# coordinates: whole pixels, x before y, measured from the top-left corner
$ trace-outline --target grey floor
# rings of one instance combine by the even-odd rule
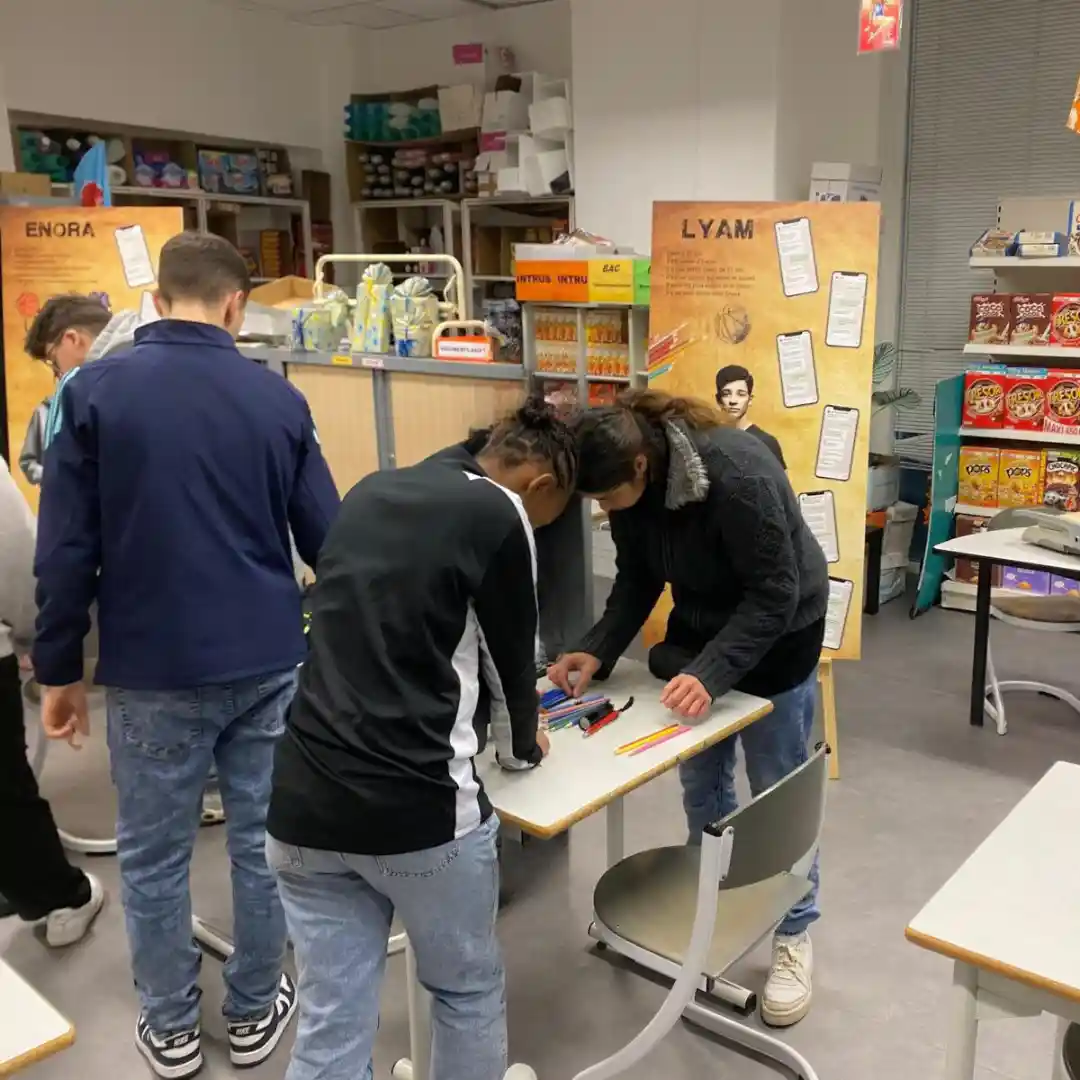
[[[967,724],[972,618],[934,610],[913,623],[902,599],[865,623],[864,660],[841,665],[837,674],[843,779],[831,786],[823,855],[822,919],[813,933],[817,961],[813,1010],[789,1036],[826,1080],[885,1080],[938,1075],[942,1067],[948,963],[904,943],[904,924],[1052,763],[1060,759],[1080,760],[1080,720],[1058,703],[1024,695],[1009,697],[1011,732],[1005,739]],[[514,896],[499,924],[506,955],[512,1058],[532,1063],[543,1080],[567,1080],[626,1041],[646,1022],[663,997],[663,987],[591,953],[586,933],[592,887],[604,866],[604,824],[598,817],[575,828],[569,840],[509,852],[506,875]],[[0,925],[0,948],[5,958],[73,1020],[79,1032],[75,1048],[28,1073],[39,1080],[109,1080],[146,1074],[130,1042],[136,1016],[113,859],[95,859],[93,865],[113,894],[90,939],[66,952],[48,952],[29,930],[9,921]],[[110,802],[100,723],[93,744],[79,756],[55,746],[46,767],[45,786],[61,822],[98,835],[107,829]],[[778,1075],[773,1069],[681,1026],[629,1078],[757,1080]],[[1053,1024],[1045,1019],[992,1024],[980,1036],[978,1080],[1049,1076]],[[1000,672],[1060,682],[1077,669],[1077,643],[996,627],[993,638]],[[682,841],[682,821],[676,780],[668,775],[627,800],[627,843],[634,848]],[[199,911],[228,924],[229,899],[224,834],[217,829],[201,833],[193,869],[194,895]],[[379,1077],[408,1049],[401,959],[390,961],[376,1058]],[[203,968],[209,1079],[231,1075],[223,1045],[218,966],[208,959]],[[750,986],[760,984],[768,955],[759,949],[737,974]],[[275,1080],[286,1073],[288,1045],[274,1060],[251,1074],[253,1080]]]

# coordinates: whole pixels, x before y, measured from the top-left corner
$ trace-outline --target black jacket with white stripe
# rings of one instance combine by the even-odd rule
[[[406,469],[374,473],[358,483],[346,497],[321,553],[311,601],[310,658],[303,668],[285,734],[276,753],[268,832],[284,844],[357,854],[388,855],[437,847],[474,830],[492,811],[473,767],[483,713],[489,712],[492,737],[504,767],[526,768],[541,761],[537,742],[535,549],[532,532],[519,498],[491,481],[460,446]]]

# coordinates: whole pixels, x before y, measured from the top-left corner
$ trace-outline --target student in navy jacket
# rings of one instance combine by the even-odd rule
[[[100,649],[96,680],[106,686],[111,768],[118,795],[118,852],[129,941],[141,1007],[135,1043],[159,1076],[181,1079],[200,1069],[198,953],[191,936],[188,874],[206,775],[216,763],[226,812],[233,881],[236,953],[226,968],[225,1012],[233,1064],[253,1066],[271,1054],[295,1009],[295,988],[282,971],[286,940],[283,914],[263,850],[273,755],[306,650],[289,538],[290,527],[302,560],[313,567],[339,501],[304,399],[287,381],[243,357],[232,340],[242,324],[251,278],[234,247],[215,236],[183,233],[162,248],[156,301],[163,320],[138,329],[133,347],[86,366],[60,390],[59,424],[46,455],[36,559],[39,612],[33,658],[43,694],[42,719],[48,736],[73,742],[90,730],[81,656],[92,602],[98,605]]]

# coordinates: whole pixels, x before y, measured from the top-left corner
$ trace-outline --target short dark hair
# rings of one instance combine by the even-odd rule
[[[82,294],[70,293],[51,297],[36,315],[27,333],[24,344],[24,351],[35,360],[45,361],[48,352],[69,329],[81,330],[95,337],[104,329],[111,317],[111,313],[100,299]]]
[[[745,381],[748,391],[752,396],[754,389],[754,378],[747,368],[739,365],[729,365],[720,369],[716,375],[716,392],[718,397],[727,385],[739,381]]]
[[[158,275],[158,289],[162,299],[169,303],[180,301],[193,301],[209,305],[216,304],[232,293],[241,292],[246,296],[251,290],[251,278],[244,259],[230,242],[219,236],[191,231],[185,231],[166,242],[161,251]]]

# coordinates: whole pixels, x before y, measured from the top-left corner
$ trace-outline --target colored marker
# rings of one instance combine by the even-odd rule
[[[650,742],[654,739],[662,735],[667,734],[681,726],[674,723],[664,728],[656,731],[618,747],[616,752],[620,754],[630,751]]]
[[[651,741],[644,745],[630,752],[627,756],[634,756],[651,749],[663,743],[671,740],[693,729],[688,726],[680,726],[675,730]]]
[[[615,721],[619,715],[618,711],[611,710],[606,716],[592,724],[584,731],[584,736],[589,737],[593,735],[602,728]]]

